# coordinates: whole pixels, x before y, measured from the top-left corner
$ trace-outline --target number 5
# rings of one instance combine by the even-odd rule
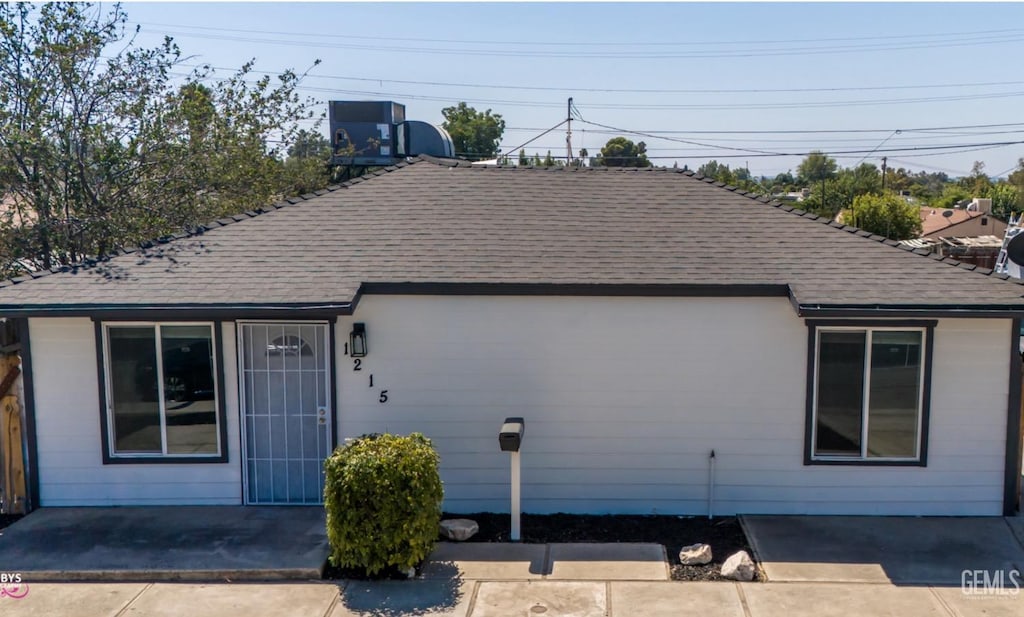
[[[384,403],[388,402],[388,390],[382,390],[380,393],[379,399],[379,403]]]

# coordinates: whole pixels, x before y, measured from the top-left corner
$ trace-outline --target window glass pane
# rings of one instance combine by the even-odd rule
[[[108,327],[110,390],[114,439],[113,450],[117,453],[162,453],[161,441],[160,414],[158,396],[156,350],[153,327]]]
[[[921,366],[922,360],[922,333],[918,331],[899,332],[875,331],[872,337],[871,375],[868,414],[868,444],[867,452],[869,457],[915,457],[917,453]]]
[[[866,332],[822,331],[819,336],[815,455],[861,456],[863,386],[866,336]]]
[[[161,342],[163,359],[164,391],[167,431],[167,450],[169,454],[217,454],[218,444],[212,329],[209,325],[193,326],[161,326]]]

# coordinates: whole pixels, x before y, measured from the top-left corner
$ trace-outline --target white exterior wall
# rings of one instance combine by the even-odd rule
[[[523,509],[528,512],[661,513],[707,514],[709,452],[716,450],[715,514],[750,513],[993,515],[1001,514],[1010,337],[1010,320],[941,320],[935,332],[928,467],[804,466],[807,328],[785,298],[662,298],[383,296],[366,295],[352,317],[340,318],[337,326],[339,385],[338,428],[340,440],[370,432],[424,432],[440,451],[448,512],[508,511],[508,455],[499,451],[496,434],[504,416],[525,416],[526,426],[522,455]],[[369,353],[356,373],[342,346],[354,321],[367,323]],[[388,390],[388,403],[377,402],[382,388]]]
[[[224,363],[225,383],[218,385],[224,389],[227,406],[228,462],[219,464],[103,464],[98,382],[94,325],[89,318],[34,318],[29,320],[40,480],[40,506],[129,505],[240,504],[242,484],[239,447],[237,367],[233,326],[225,324],[223,346],[228,361]]]

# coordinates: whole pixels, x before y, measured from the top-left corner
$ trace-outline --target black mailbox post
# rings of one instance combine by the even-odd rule
[[[512,452],[519,452],[524,431],[524,419],[520,417],[510,417],[505,419],[499,434],[499,443],[501,451]]]
[[[499,431],[499,444],[501,451],[510,453],[511,522],[510,541],[520,541],[520,449],[524,432],[525,423],[523,417],[506,417]]]

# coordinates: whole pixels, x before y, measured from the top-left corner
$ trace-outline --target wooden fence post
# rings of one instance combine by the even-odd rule
[[[26,496],[26,483],[22,442],[21,411],[17,395],[8,392],[20,372],[20,358],[15,354],[0,359],[0,370],[4,375],[0,382],[0,438],[0,480],[3,490],[0,508],[4,513],[25,514]]]

